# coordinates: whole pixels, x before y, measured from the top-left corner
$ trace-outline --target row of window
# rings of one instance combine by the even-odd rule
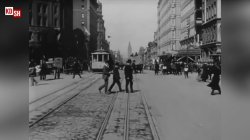
[[[217,38],[217,34],[216,25],[213,26],[206,29],[203,29],[202,34],[203,43],[205,44],[209,43],[216,42]]]
[[[85,14],[83,12],[81,15],[82,19],[84,19],[85,18]],[[81,9],[84,10],[85,9],[85,5],[81,5]],[[85,24],[84,20],[83,22],[82,20],[81,25],[84,26]],[[84,0],[81,1],[84,2]]]
[[[52,10],[53,12],[52,13],[47,10],[49,10],[48,8],[48,4],[44,3],[38,3],[37,6],[37,14],[33,13],[32,8],[32,2],[29,6],[29,25],[33,25],[42,26],[48,27],[49,25],[49,15],[50,13],[53,18],[52,19],[53,21],[52,22],[53,26],[58,27],[60,26],[59,15],[60,8],[59,5],[53,5],[53,10]],[[36,20],[35,22],[34,20],[34,15],[37,15]]]
[[[211,20],[215,18],[216,18],[217,14],[217,5],[216,1],[214,2],[209,5],[205,7],[205,5],[203,2],[203,9],[202,13],[203,17],[202,15],[203,21],[203,22]]]

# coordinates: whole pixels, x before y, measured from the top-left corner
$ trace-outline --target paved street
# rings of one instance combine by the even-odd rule
[[[155,76],[153,71],[145,71],[144,74],[138,74],[134,75],[134,88],[137,92],[130,94],[129,103],[130,116],[129,119],[129,133],[130,139],[153,139],[152,137],[149,120],[146,114],[141,95],[145,96],[150,111],[153,118],[161,140],[216,140],[220,139],[220,110],[219,101],[222,96],[210,96],[210,90],[205,83],[196,81],[196,73],[190,75],[190,79],[184,79],[184,76],[162,75]],[[107,95],[99,94],[97,89],[103,81],[99,79],[92,85],[88,88],[84,90],[84,80],[80,82],[82,89],[80,88],[76,91],[72,89],[72,94],[80,90],[80,94],[75,97],[64,105],[57,109],[42,120],[30,128],[30,139],[34,140],[45,139],[53,140],[60,139],[95,139],[99,131],[106,116],[109,104],[110,104],[115,94]],[[122,139],[124,132],[124,123],[126,97],[124,92],[118,93],[118,95],[114,103],[114,108],[108,120],[108,124],[104,130],[103,139],[109,139],[111,138]],[[124,77],[123,71],[121,71],[121,77]],[[53,101],[54,102],[63,102],[61,100]],[[117,91],[117,87],[115,87],[113,91]],[[63,93],[62,97],[67,97]],[[112,76],[109,81],[112,82]],[[123,89],[125,84],[123,80]],[[100,78],[100,75],[95,76]]]
[[[79,95],[71,100],[38,123],[31,128],[30,129],[30,140],[42,140],[46,139],[51,140],[58,140],[79,139],[85,139],[89,140],[94,139],[97,132],[101,125],[102,121],[105,116],[108,105],[111,100],[113,95],[109,95],[99,94],[98,87],[103,81],[99,80],[89,88],[80,93]]]
[[[197,82],[195,78],[197,74],[192,74],[189,79],[184,79],[184,76],[180,76],[168,75],[164,76],[160,75],[159,76],[155,76],[152,71],[145,71],[148,74],[138,75],[139,81],[139,85],[142,92],[146,97],[152,113],[156,120],[161,136],[163,140],[219,140],[221,135],[220,128],[221,124],[220,109],[219,99],[220,101],[221,96],[210,96],[210,88],[206,87],[207,83]]]

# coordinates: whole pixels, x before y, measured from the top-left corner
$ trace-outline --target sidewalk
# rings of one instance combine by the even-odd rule
[[[89,72],[83,72],[82,77],[83,78],[79,78],[79,76],[76,76],[74,80],[73,77],[73,75],[61,74],[60,79],[54,79],[54,75],[47,75],[46,78],[47,80],[40,81],[40,77],[35,77],[35,78],[38,82],[37,86],[31,86],[30,79],[29,82],[29,103],[30,103],[39,98],[47,95],[58,90],[73,84],[75,84],[89,76],[93,74]]]

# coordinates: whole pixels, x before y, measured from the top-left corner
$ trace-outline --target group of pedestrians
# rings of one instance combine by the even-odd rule
[[[180,62],[178,62],[164,63],[160,65],[156,60],[154,69],[155,71],[155,75],[159,75],[159,72],[162,71],[162,75],[166,75],[170,74],[177,75],[182,75],[183,71],[184,73],[185,78],[188,78],[188,72],[192,71],[192,69],[191,64],[187,64]]]
[[[109,72],[112,70],[110,70],[108,61],[106,61],[103,68],[103,72],[102,77],[104,81],[103,86],[102,84],[99,88],[99,92],[102,93],[102,90],[105,89],[105,93],[108,94],[110,94],[112,89],[113,88],[115,84],[117,84],[119,88],[120,93],[121,92],[124,90],[121,88],[121,84],[120,79],[121,79],[119,71],[119,63],[116,63],[112,71],[114,72]],[[131,60],[129,59],[126,64],[124,68],[124,72],[125,76],[126,85],[125,87],[126,93],[129,93],[129,86],[130,88],[130,93],[132,93],[134,92],[133,87],[133,73],[134,69],[133,69]],[[113,75],[113,82],[109,88],[108,89],[109,78],[112,73]]]
[[[40,76],[40,80],[46,80],[46,76],[48,73],[48,68],[46,63],[43,59],[41,62],[41,65],[36,65],[36,63],[32,61],[29,62],[29,76],[31,79],[31,84],[32,86],[37,85],[38,85],[38,81],[34,78],[38,75]]]
[[[211,81],[207,86],[211,88],[212,89],[211,94],[212,95],[216,95],[221,94],[221,89],[219,84],[220,80],[221,70],[220,63],[216,61],[214,64],[203,64],[202,66],[191,63],[187,64],[182,62],[177,62],[165,63],[160,66],[161,65],[157,62],[155,62],[155,68],[154,66],[155,74],[155,75],[159,75],[159,71],[162,71],[162,74],[165,75],[167,74],[182,75],[182,71],[184,73],[184,77],[185,79],[189,78],[189,73],[195,71],[197,71],[198,75],[197,80],[200,81],[207,82],[207,80],[211,80]],[[219,92],[215,93],[216,89]]]
[[[211,88],[212,89],[211,94],[212,95],[217,95],[221,94],[221,89],[219,83],[220,83],[221,67],[219,63],[220,62],[216,62],[212,65],[210,64],[206,64],[206,63],[202,65],[202,66],[198,68],[198,81],[201,81],[206,82],[208,79],[212,81],[207,85],[207,86]],[[215,93],[215,91],[216,90],[219,92]]]

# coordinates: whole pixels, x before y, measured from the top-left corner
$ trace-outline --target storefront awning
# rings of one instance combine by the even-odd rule
[[[177,55],[180,56],[188,56],[186,55],[191,56],[197,56],[201,55],[201,51],[198,47],[197,49],[191,49],[185,50],[187,49],[183,50],[179,50]]]

